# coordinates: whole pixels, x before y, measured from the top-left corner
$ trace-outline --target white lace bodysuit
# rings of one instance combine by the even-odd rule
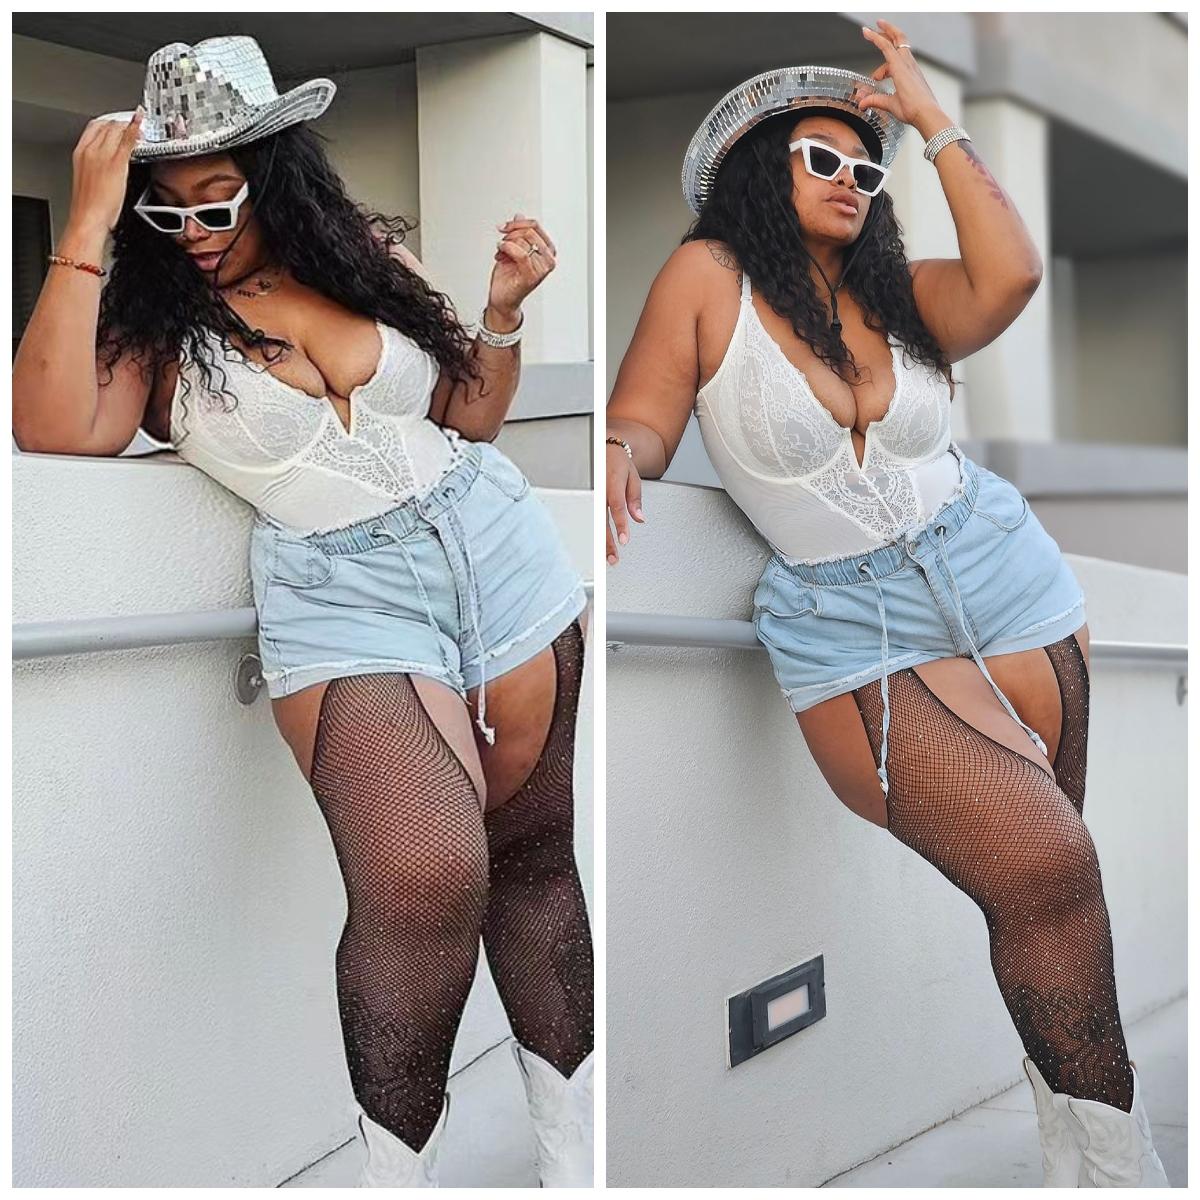
[[[763,327],[751,300],[751,283],[743,272],[741,306],[731,340],[719,370],[697,395],[695,410],[706,451],[727,492],[776,551],[794,561],[813,562],[861,553],[889,542],[914,525],[922,524],[956,491],[962,480],[961,450],[950,439],[949,386],[930,368],[902,365],[902,345],[889,334],[895,390],[885,417],[867,425],[863,464],[859,465],[850,433],[815,396],[807,380]]]
[[[397,329],[376,321],[382,349],[372,378],[351,390],[349,432],[327,397],[315,397],[233,352],[224,354],[218,338],[211,337],[217,362],[228,374],[229,391],[237,398],[209,393],[194,362],[182,361],[170,414],[170,437],[178,454],[270,518],[301,535],[326,531],[379,515],[428,490],[462,457],[462,442],[456,430],[441,427],[427,417],[439,370],[436,360]],[[184,376],[192,387],[183,396]]]

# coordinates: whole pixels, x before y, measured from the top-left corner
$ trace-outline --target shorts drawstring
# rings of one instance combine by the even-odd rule
[[[490,745],[495,743],[495,729],[487,724],[485,718],[486,709],[484,649],[479,622],[480,601],[468,537],[454,506],[450,506],[434,517],[425,517],[436,529],[444,545],[452,541],[466,564],[466,600],[458,566],[452,555],[448,555],[455,582],[460,627],[469,622],[479,654],[480,681],[475,722]],[[390,538],[400,549],[415,578],[432,629],[439,629],[428,594],[409,548],[402,537],[398,537],[382,524],[376,524],[369,530],[372,534]],[[439,636],[438,645],[443,665],[449,672],[453,672]]]
[[[869,574],[876,587],[882,637],[881,642],[881,658],[883,666],[883,674],[881,679],[882,713],[882,733],[880,755],[880,764],[877,771],[884,795],[888,793],[889,785],[886,766],[887,752],[887,742],[890,717],[888,689],[888,668],[889,664],[886,616],[882,588],[878,578],[868,562],[859,563],[860,572],[865,571]]]
[[[485,668],[485,651],[479,624],[480,603],[478,589],[468,537],[456,509],[450,506],[433,523],[442,532],[441,523],[442,517],[454,532],[467,569],[468,604],[470,620],[479,657],[480,682],[477,703],[476,723],[489,744],[495,744],[495,729],[486,723]],[[459,578],[455,570],[456,583]]]
[[[993,680],[971,636],[966,620],[960,593],[946,554],[944,538],[945,526],[937,525],[937,531],[941,548],[941,557],[952,586],[959,614],[960,624],[968,642],[973,658],[997,697],[1011,717],[1025,730],[1041,752],[1048,757],[1048,750],[1043,740],[1037,732],[1020,719],[1015,710],[1002,691]]]

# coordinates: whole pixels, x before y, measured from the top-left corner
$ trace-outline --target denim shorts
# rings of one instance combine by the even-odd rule
[[[1077,578],[1019,490],[1004,478],[972,461],[954,446],[963,468],[959,487],[931,517],[883,546],[842,558],[807,563],[773,551],[760,577],[753,597],[755,633],[767,651],[780,689],[795,713],[874,680],[882,680],[883,724],[879,777],[887,792],[888,673],[945,657],[971,656],[1006,710],[1045,754],[1045,743],[1018,715],[989,674],[981,656],[1014,652],[1047,645],[1079,629],[1086,622],[1085,597]]]
[[[486,723],[485,681],[511,670],[548,646],[588,604],[582,577],[569,558],[554,520],[522,471],[490,442],[463,442],[465,456],[428,491],[378,516],[332,530],[302,536],[260,513],[251,535],[250,562],[263,679],[273,700],[334,677],[380,672],[413,672],[439,679],[465,698],[467,689],[479,686],[477,724],[490,743],[495,733]]]

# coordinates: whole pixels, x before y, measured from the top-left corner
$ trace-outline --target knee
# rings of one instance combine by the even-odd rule
[[[1080,820],[1065,827],[1057,827],[1045,833],[1021,860],[1021,887],[1031,914],[1042,913],[1051,916],[1092,907],[1102,898],[1101,878],[1097,853],[1090,833]]]
[[[355,894],[350,897],[351,909],[364,908],[380,918],[389,929],[402,928],[406,936],[418,940],[436,940],[465,929],[470,937],[476,936],[488,895],[488,858],[486,844],[482,837],[439,838],[431,831],[421,840],[407,839],[379,860],[378,870],[359,873]]]

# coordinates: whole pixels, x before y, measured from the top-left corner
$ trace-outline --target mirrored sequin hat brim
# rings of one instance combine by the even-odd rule
[[[148,62],[142,101],[144,112],[141,135],[131,155],[134,161],[187,157],[210,153],[256,141],[297,122],[314,119],[324,113],[337,89],[329,78],[312,79],[280,95],[259,44],[251,37],[239,35],[206,39],[195,44],[173,43],[156,50]],[[106,113],[101,119],[129,122],[133,112]]]
[[[783,112],[805,110],[830,113],[852,124],[877,162],[890,167],[907,124],[885,111],[873,107],[860,109],[854,98],[855,83],[866,84],[873,92],[895,92],[890,80],[878,81],[852,70],[816,65],[779,68],[756,75],[733,88],[717,103],[697,129],[685,153],[682,172],[683,195],[693,213],[700,214],[723,160],[737,140],[762,121]]]

